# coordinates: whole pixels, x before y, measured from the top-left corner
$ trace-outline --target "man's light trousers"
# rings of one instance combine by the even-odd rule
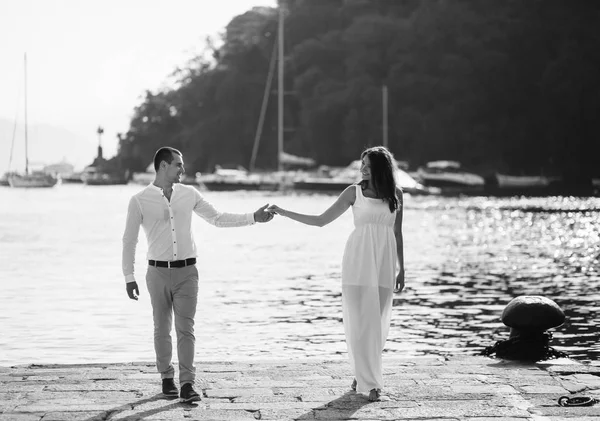
[[[179,268],[165,268],[149,266],[146,277],[147,286],[152,303],[154,326],[154,341],[157,369],[161,374],[161,378],[174,378],[174,368],[172,364],[172,352],[171,329],[173,322],[173,313],[175,316],[175,328],[177,340],[177,353],[179,364],[179,375],[180,385],[187,383],[194,383],[195,377],[194,357],[195,353],[194,319],[196,311],[198,288],[198,272],[195,265]]]

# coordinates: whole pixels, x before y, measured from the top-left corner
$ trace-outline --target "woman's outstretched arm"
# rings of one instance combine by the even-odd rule
[[[310,215],[293,212],[279,207],[275,205],[271,205],[267,210],[302,223],[304,224],[322,227],[332,222],[344,213],[354,202],[356,198],[356,189],[355,185],[351,185],[344,190],[337,199],[326,211],[319,215]]]

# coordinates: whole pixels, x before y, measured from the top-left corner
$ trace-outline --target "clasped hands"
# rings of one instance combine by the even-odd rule
[[[271,210],[271,207],[268,203],[260,208],[255,212],[254,213],[254,218],[255,222],[259,223],[263,223],[268,222],[272,220],[275,214],[276,213]]]

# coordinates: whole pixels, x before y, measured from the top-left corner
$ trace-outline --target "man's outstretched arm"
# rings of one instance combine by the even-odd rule
[[[211,224],[218,227],[238,227],[251,225],[257,222],[269,222],[273,217],[272,213],[266,211],[268,204],[260,208],[254,213],[239,214],[235,213],[220,212],[196,190],[196,202],[194,208],[194,212]]]

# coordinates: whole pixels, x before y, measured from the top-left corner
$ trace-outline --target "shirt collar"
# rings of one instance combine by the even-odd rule
[[[154,191],[162,193],[163,191],[163,189],[157,186],[152,183],[150,183],[147,188],[154,190]],[[174,183],[173,186],[173,191],[177,189],[180,183]]]

